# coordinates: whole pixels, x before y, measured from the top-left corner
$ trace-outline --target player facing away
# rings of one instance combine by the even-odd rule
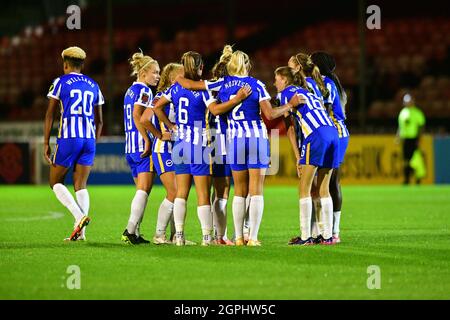
[[[344,90],[335,72],[336,64],[334,58],[326,52],[316,52],[311,55],[312,62],[320,69],[320,72],[323,76],[324,82],[329,92],[329,96],[325,98],[324,103],[333,122],[338,129],[339,139],[339,167],[333,171],[330,183],[330,193],[333,200],[333,239],[336,243],[340,243],[340,222],[342,203],[342,194],[340,180],[341,168],[349,142],[349,132],[345,123],[346,116],[345,107],[347,98]]]
[[[66,240],[85,240],[85,228],[90,222],[88,215],[90,203],[89,194],[87,190],[87,181],[94,161],[96,146],[96,140],[101,136],[102,122],[102,107],[104,99],[97,83],[89,77],[80,73],[87,55],[80,47],[71,47],[64,50],[62,54],[64,75],[54,80],[47,95],[49,102],[44,124],[44,157],[50,165],[49,183],[57,198],[72,214],[75,219],[74,231]],[[55,112],[60,106],[60,121],[56,145],[52,158],[49,140]],[[70,167],[73,167],[73,177],[76,200],[64,184],[65,177]]]
[[[133,54],[130,63],[132,70],[132,75],[137,77],[136,81],[127,90],[124,97],[124,118],[125,140],[125,151],[126,159],[131,171],[136,187],[136,192],[131,204],[131,210],[129,220],[127,226],[122,235],[122,241],[131,244],[141,244],[150,242],[140,235],[139,226],[143,218],[149,194],[152,187],[154,176],[150,155],[151,153],[151,142],[150,137],[145,129],[139,121],[145,109],[150,107],[150,104],[153,98],[151,89],[148,86],[157,84],[160,77],[159,73],[160,71],[157,61],[141,52]],[[160,134],[155,129],[153,134]]]
[[[229,131],[228,126],[227,113],[217,115],[210,114],[212,118],[210,122],[212,130],[211,136],[212,140],[214,162],[213,160],[212,177],[213,189],[212,204],[213,220],[215,239],[216,244],[221,245],[234,245],[234,243],[227,238],[227,206],[231,183],[231,168],[226,156]],[[233,52],[231,45],[225,45],[221,56],[219,60],[214,66],[212,70],[213,82],[228,75],[227,66]],[[195,81],[178,76],[176,80],[186,89],[195,90],[206,90],[205,81]],[[249,195],[246,202],[246,219],[248,219]],[[211,92],[212,96],[217,98],[218,90]],[[248,228],[244,222],[244,239],[246,229],[248,237]]]
[[[162,183],[166,191],[166,196],[159,207],[155,234],[152,240],[155,245],[166,244],[172,244],[173,242],[166,238],[166,230],[170,222],[172,229],[174,200],[176,196],[176,191],[175,168],[172,159],[173,140],[165,140],[155,137],[153,141],[151,156],[151,162],[155,171],[159,176]],[[163,68],[157,90],[158,92],[152,102],[151,108],[147,108],[142,115],[140,121],[145,128],[150,131],[153,127],[166,135],[170,135],[169,129],[154,115],[153,110],[154,105],[161,97],[164,91],[168,89],[175,81],[175,77],[179,74],[184,75],[184,66],[176,63],[170,63]],[[164,110],[171,122],[175,122],[175,109],[173,104],[167,104]],[[174,224],[170,239],[175,237]],[[191,243],[187,239],[186,243]]]
[[[218,115],[214,116],[210,114],[212,119],[210,120],[212,131],[211,137],[212,139],[214,158],[212,172],[212,181],[213,187],[212,204],[213,222],[216,245],[235,245],[232,241],[227,238],[227,206],[231,183],[231,176],[232,176],[230,164],[227,163],[226,150],[227,129],[228,125],[226,114]],[[226,66],[231,57],[232,51],[232,47],[228,45],[224,47],[223,52],[219,60],[214,66],[212,70],[212,75],[214,79],[218,79],[227,75]]]
[[[281,102],[290,100],[292,95],[300,95],[306,102],[299,105],[295,116],[302,130],[303,137],[300,159],[301,172],[300,185],[300,220],[301,236],[290,240],[289,245],[310,245],[314,243],[311,234],[311,222],[312,208],[311,189],[316,171],[318,171],[317,181],[322,209],[323,238],[322,244],[333,244],[332,235],[333,204],[329,192],[329,183],[333,169],[338,167],[339,142],[336,128],[326,112],[321,102],[316,96],[300,85],[304,85],[306,81],[299,72],[295,73],[288,66],[278,68],[275,72],[275,83],[280,95]]]
[[[177,129],[177,136],[172,156],[175,166],[177,194],[174,204],[174,214],[176,233],[176,245],[181,246],[185,245],[184,229],[186,213],[186,203],[189,194],[192,178],[194,182],[198,200],[197,213],[201,225],[203,238],[202,245],[207,246],[212,244],[212,233],[213,226],[210,201],[211,163],[211,153],[208,134],[209,128],[207,121],[207,105],[210,109],[215,108],[222,112],[227,111],[242,101],[246,97],[245,91],[227,103],[217,104],[207,90],[196,91],[183,88],[180,84],[176,83],[167,90],[154,106],[155,115],[171,130]],[[193,80],[199,80],[203,70],[203,63],[200,53],[191,51],[184,54],[181,59],[183,64],[186,78]],[[176,126],[170,122],[164,110],[164,106],[171,102],[175,105],[175,115]]]
[[[217,97],[218,101],[227,102],[234,98],[241,88],[250,87],[252,92],[250,96],[227,113],[229,136],[227,151],[227,161],[231,167],[234,182],[235,194],[233,200],[233,216],[235,231],[235,245],[240,246],[245,244],[243,237],[243,228],[246,211],[246,197],[250,194],[249,216],[250,220],[250,234],[247,246],[261,246],[258,235],[264,209],[263,189],[265,174],[270,162],[270,154],[267,130],[260,114],[261,110],[269,120],[277,118],[281,116],[292,108],[292,104],[288,103],[280,108],[271,108],[270,97],[261,81],[249,76],[251,63],[247,54],[241,51],[236,51],[231,53],[227,68],[228,75],[215,81],[206,81],[202,84],[195,85],[202,86],[208,90],[218,92]]]
[[[329,92],[324,83],[320,70],[313,62],[309,54],[302,53],[298,53],[292,56],[291,56],[288,62],[288,66],[295,72],[299,72],[303,76],[306,81],[307,86],[303,87],[311,92],[323,103],[325,98],[329,97]],[[323,239],[321,234],[322,232],[322,225],[317,221],[320,221],[321,207],[320,198],[317,186],[317,174],[312,187],[312,191],[311,193],[313,201],[312,228],[312,235],[316,243],[320,243]],[[301,128],[296,125],[296,133],[298,137],[302,138]]]

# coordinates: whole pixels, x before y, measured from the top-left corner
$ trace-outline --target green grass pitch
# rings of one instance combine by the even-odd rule
[[[263,247],[223,247],[127,246],[119,240],[126,225],[134,190],[132,186],[90,187],[92,221],[87,230],[87,242],[65,243],[61,240],[70,234],[73,218],[59,203],[49,188],[42,186],[0,186],[0,299],[450,299],[450,186],[405,187],[401,186],[349,186],[343,188],[344,202],[341,224],[341,244],[334,246],[291,247],[286,244],[289,238],[298,234],[298,202],[296,186],[284,187],[267,186],[265,190],[265,211],[260,232]],[[155,187],[150,197],[142,228],[143,233],[149,238],[154,234],[157,209],[164,194],[163,189]],[[200,242],[201,234],[195,207],[195,191],[192,191],[188,209],[186,230],[188,239]],[[368,269],[371,265],[380,266],[381,289],[367,289]],[[67,269],[72,264],[80,267],[80,289],[69,290],[66,285],[69,275]],[[231,207],[230,202],[228,206],[229,215],[228,224],[232,230]],[[65,214],[58,218],[58,212]]]

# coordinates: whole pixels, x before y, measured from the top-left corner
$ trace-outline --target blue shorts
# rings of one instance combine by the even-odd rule
[[[345,137],[343,137],[339,138],[339,167],[344,161],[345,154],[349,143],[349,136]]]
[[[302,142],[300,165],[312,165],[321,168],[335,168],[339,167],[339,139],[337,131],[335,127],[324,126],[317,129],[306,138]]]
[[[153,164],[150,157],[146,157],[142,158],[140,157],[141,153],[137,152],[138,153],[134,153],[126,154],[126,159],[131,170],[132,176],[137,179],[138,174],[143,173],[155,172],[154,171]]]
[[[53,164],[68,168],[73,166],[75,164],[86,166],[93,166],[94,162],[95,155],[96,149],[96,139],[70,138],[67,139],[58,139],[55,148],[55,152],[53,156]]]
[[[189,143],[182,140],[175,142],[175,143],[172,149],[172,160],[175,167],[175,171],[176,175],[185,174],[189,174],[195,176],[205,176],[212,175],[212,163],[211,148],[200,145],[194,145],[190,143]]]
[[[251,138],[243,137],[235,137],[229,141],[227,152],[227,162],[233,171],[239,171],[251,169],[258,169],[269,168],[270,162],[270,144],[268,138],[258,137],[249,137]]]
[[[154,152],[152,152],[152,157],[153,165],[155,170],[159,176],[167,172],[171,172],[175,171],[175,167],[172,158],[171,154],[167,152],[160,153]]]
[[[215,156],[214,159],[213,165],[212,167],[213,177],[231,177],[232,175],[231,168],[229,164],[228,165],[226,161],[227,156],[225,155]]]

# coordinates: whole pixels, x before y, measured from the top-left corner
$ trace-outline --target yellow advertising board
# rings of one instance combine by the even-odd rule
[[[342,184],[352,185],[375,184],[401,184],[403,181],[403,164],[401,148],[401,144],[397,144],[394,135],[351,135],[350,140],[342,170]],[[267,183],[278,184],[297,184],[295,164],[295,159],[288,138],[284,136],[279,138],[279,147],[274,146],[275,141],[272,141],[272,163],[278,154],[279,166],[277,174],[267,177]],[[425,178],[421,180],[423,184],[434,184],[434,169],[433,136],[426,135],[421,138],[420,147],[423,153],[427,171]]]
[[[402,157],[401,144],[396,142],[394,135],[352,135],[350,141],[343,166],[342,167],[342,184],[401,184],[403,181],[403,162]],[[433,142],[432,136],[425,135],[421,139],[420,144],[420,148],[423,153],[427,171],[425,178],[421,182],[425,184],[434,184],[434,165]]]

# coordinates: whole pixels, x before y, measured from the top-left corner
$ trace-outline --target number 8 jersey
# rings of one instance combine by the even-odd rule
[[[58,133],[58,140],[63,139],[76,138],[91,139],[95,139],[94,107],[100,105],[104,105],[104,98],[97,83],[92,79],[85,75],[77,73],[69,73],[54,80],[51,86],[47,97],[59,100],[61,109],[61,115]]]

